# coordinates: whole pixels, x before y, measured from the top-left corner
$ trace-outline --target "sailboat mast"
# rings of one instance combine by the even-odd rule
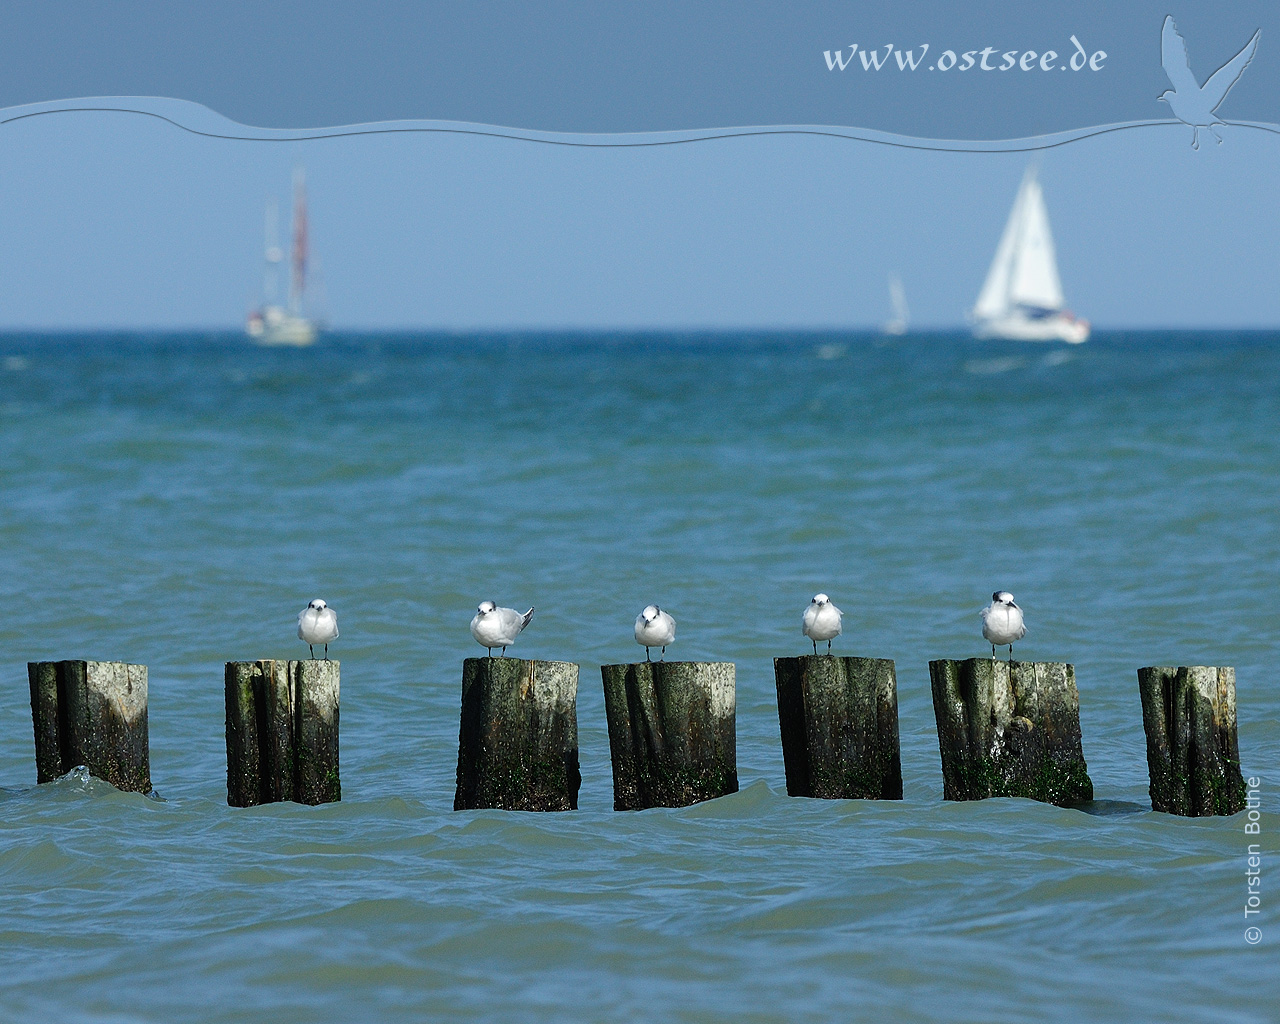
[[[294,175],[294,198],[292,268],[289,302],[291,311],[295,316],[300,314],[305,282],[307,255],[307,221],[305,183],[302,169],[298,168]]]
[[[278,275],[278,266],[281,260],[281,253],[278,241],[278,208],[275,198],[269,198],[266,208],[265,220],[263,300],[269,306],[277,301]]]

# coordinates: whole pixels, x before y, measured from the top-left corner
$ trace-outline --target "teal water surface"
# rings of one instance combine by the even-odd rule
[[[981,344],[947,333],[892,341],[854,335],[328,336],[310,351],[262,351],[233,336],[0,336],[0,1019],[88,1022],[419,1020],[622,1021],[1272,1021],[1278,1001],[1275,896],[1246,921],[1248,842],[1273,858],[1280,745],[1276,597],[1280,568],[1280,333],[1100,335],[1083,347]],[[1080,811],[1015,800],[944,803],[927,661],[986,654],[977,612],[997,588],[1013,591],[1030,626],[1018,657],[1075,663],[1095,805]],[[581,810],[560,814],[452,812],[462,658],[480,653],[466,626],[483,598],[538,611],[511,654],[580,663]],[[739,794],[686,809],[614,813],[599,664],[637,658],[631,622],[653,600],[680,623],[672,657],[736,661]],[[819,589],[846,611],[838,652],[896,659],[905,800],[815,802],[785,796],[771,658],[805,651],[799,615]],[[314,596],[337,609],[342,633],[342,803],[226,807],[222,663],[301,654],[295,615]],[[1261,834],[1245,835],[1246,817],[1188,820],[1150,812],[1136,668],[1153,663],[1236,666],[1243,770],[1260,780]],[[58,658],[129,660],[149,665],[151,762],[157,800],[74,776],[36,788],[25,662]]]

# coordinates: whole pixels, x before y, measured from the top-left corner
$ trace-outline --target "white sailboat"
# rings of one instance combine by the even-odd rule
[[[1031,341],[1085,342],[1091,332],[1088,321],[1075,316],[1066,308],[1044,199],[1033,165],[1027,169],[985,281],[971,314],[975,337]]]
[[[906,333],[908,326],[908,310],[903,287],[900,277],[896,274],[891,274],[889,278],[889,288],[891,301],[893,308],[893,318],[885,323],[883,329],[885,334],[893,336],[900,336]]]
[[[251,311],[246,322],[247,335],[261,345],[306,347],[316,341],[317,325],[303,315],[303,296],[305,291],[308,241],[304,172],[299,168],[294,175],[294,198],[291,271],[287,306],[281,307],[277,300],[279,268],[283,260],[283,254],[277,240],[277,210],[274,200],[267,205],[265,243],[264,300],[261,308]]]

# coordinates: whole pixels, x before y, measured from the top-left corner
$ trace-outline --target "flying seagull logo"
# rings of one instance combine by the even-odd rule
[[[1260,34],[1259,28],[1244,48],[1200,86],[1190,68],[1185,42],[1177,30],[1172,16],[1168,15],[1164,20],[1161,37],[1161,58],[1163,67],[1173,88],[1156,98],[1168,103],[1173,114],[1180,120],[1193,128],[1193,149],[1199,149],[1198,135],[1201,128],[1209,130],[1221,145],[1222,139],[1214,129],[1214,125],[1224,125],[1215,112],[1254,56]]]

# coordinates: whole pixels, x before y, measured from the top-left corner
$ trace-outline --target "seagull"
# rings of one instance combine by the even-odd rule
[[[635,638],[637,643],[646,647],[646,661],[650,660],[650,647],[661,646],[661,660],[665,660],[665,646],[674,641],[676,625],[673,617],[668,613],[661,610],[657,605],[652,604],[645,607],[635,622]]]
[[[1201,128],[1207,128],[1221,145],[1222,139],[1213,128],[1224,123],[1214,113],[1254,56],[1260,34],[1260,28],[1241,51],[1200,86],[1190,69],[1185,42],[1177,30],[1172,15],[1166,15],[1161,36],[1161,58],[1163,67],[1174,89],[1165,91],[1157,99],[1168,103],[1173,114],[1184,123],[1193,127],[1193,149],[1199,150],[1198,133]]]
[[[339,637],[336,613],[321,599],[316,599],[309,602],[308,606],[298,615],[298,638],[308,643],[312,659],[315,660],[314,645],[324,644],[324,660],[328,661],[327,652],[328,643]]]
[[[534,614],[533,606],[523,615],[514,609],[496,606],[493,601],[484,601],[479,604],[477,612],[470,624],[470,631],[477,642],[487,648],[490,658],[493,646],[501,647],[503,657],[507,646],[513,643],[517,637],[530,622]]]
[[[1011,593],[1005,591],[993,592],[991,604],[982,610],[981,617],[983,622],[982,634],[992,645],[992,660],[995,661],[996,646],[1009,645],[1009,663],[1012,659],[1012,647],[1014,642],[1021,639],[1026,633],[1022,611],[1016,604]]]
[[[825,593],[816,594],[802,617],[802,634],[810,638],[813,643],[815,656],[817,652],[817,642],[825,640],[828,644],[828,654],[831,649],[831,641],[842,632],[842,611],[832,604]]]

